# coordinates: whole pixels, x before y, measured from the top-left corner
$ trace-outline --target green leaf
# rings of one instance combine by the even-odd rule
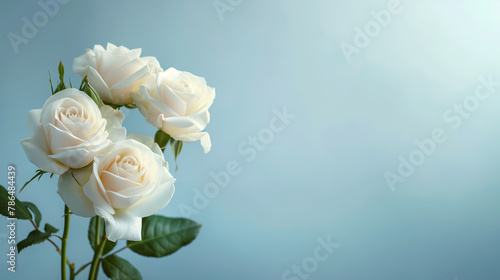
[[[104,272],[107,276],[113,280],[142,280],[142,277],[140,273],[131,263],[126,260],[115,255],[111,255],[106,257],[102,260],[102,267]]]
[[[51,234],[55,233],[59,231],[59,229],[58,229],[47,223],[46,223],[44,227],[45,232]]]
[[[54,92],[54,91],[52,82],[50,72],[49,70],[49,81],[51,88],[51,92],[53,96]]]
[[[35,179],[38,178],[38,182],[40,180],[43,175],[43,174],[48,173],[40,169],[38,169],[35,174],[30,180],[26,182],[20,190],[19,193],[22,192],[23,189],[31,182]],[[51,175],[51,179],[53,174],[53,172]]]
[[[79,88],[80,91],[84,91],[83,90],[85,83],[85,82],[89,81],[88,80],[86,75],[82,80]]]
[[[23,240],[18,243],[17,247],[18,249],[18,253],[19,253],[25,248],[34,245],[42,243],[49,238],[51,234],[49,233],[45,233],[38,230],[33,230],[35,231],[30,232],[26,239]]]
[[[10,200],[11,196],[7,190],[1,184],[0,187],[0,214],[12,218],[14,217],[20,219],[29,219],[33,218],[31,214],[24,204],[15,197],[14,200]]]
[[[154,140],[156,144],[157,142],[163,153],[167,145],[171,139],[171,136],[167,134],[161,130],[158,130],[155,135]]]
[[[96,216],[95,216],[91,218],[89,225],[88,234],[88,238],[91,246],[94,251],[97,250],[95,237],[96,222],[97,218]],[[107,240],[102,253],[104,255],[108,253],[116,246],[116,242],[111,241]],[[101,218],[100,232],[99,236],[103,236],[105,233],[104,228],[104,224]]]
[[[42,215],[38,208],[34,203],[28,202],[23,202],[23,203],[26,207],[27,208],[33,213],[34,217],[35,224],[36,224],[38,228],[40,226],[41,218],[42,220]]]
[[[182,247],[188,244],[194,240],[198,234],[202,226],[202,225],[186,218],[170,218],[158,215],[154,215],[142,219],[142,241],[127,241],[127,246],[136,253],[144,256],[153,257],[163,257],[173,253]]]
[[[89,83],[87,76],[85,76],[82,80],[79,90],[84,92],[99,106],[103,105],[103,103],[99,95],[96,91]]]
[[[170,140],[170,145],[172,152],[174,155],[175,162],[176,166],[176,172],[178,169],[177,159],[181,151],[183,146],[183,142],[181,141],[175,140],[173,138],[171,142]]]
[[[84,92],[99,106],[103,105],[103,103],[99,95],[96,91],[89,83],[89,82],[86,75],[82,81],[81,85],[80,86],[80,90]]]
[[[137,108],[137,105],[135,103],[131,103],[131,104],[124,105],[125,107],[129,109],[133,109]]]

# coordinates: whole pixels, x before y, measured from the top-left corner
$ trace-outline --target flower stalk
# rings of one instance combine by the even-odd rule
[[[96,237],[98,237],[98,239],[96,239],[96,243],[98,242],[97,240],[101,240],[96,248],[91,265],[90,271],[89,274],[89,280],[95,280],[97,279],[100,262],[100,258],[103,252],[105,244],[106,244],[107,238],[105,234],[101,237],[100,236],[100,225],[101,221],[100,217],[98,217],[96,223]]]
[[[61,253],[61,278],[62,280],[66,280],[66,264],[67,260],[66,256],[67,248],[67,241],[69,233],[70,219],[71,214],[69,209],[67,205],[65,205],[64,216],[64,230],[62,238]]]

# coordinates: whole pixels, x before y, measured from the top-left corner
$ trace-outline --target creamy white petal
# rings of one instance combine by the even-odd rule
[[[81,168],[86,166],[91,163],[95,154],[83,149],[71,149],[71,150],[53,155],[49,155],[49,158],[56,160],[71,168]]]
[[[154,192],[151,192],[147,197],[143,197],[140,202],[126,210],[132,214],[140,217],[144,217],[149,216],[154,214],[165,207],[169,202],[175,192],[175,188],[174,184],[175,180],[166,167],[163,167],[161,171],[161,177],[159,178],[158,185]]]
[[[88,167],[83,169],[77,170],[69,170],[59,177],[58,184],[58,193],[66,204],[74,214],[84,217],[92,217],[96,215],[94,209],[92,201],[90,201],[83,191],[83,186],[87,183],[92,172],[92,167]]]
[[[107,194],[112,204],[115,209],[124,209],[129,207],[133,205],[140,200],[142,196],[140,194],[132,195],[123,195],[117,192],[107,190]]]
[[[37,141],[31,138],[26,138],[21,141],[21,144],[29,160],[39,168],[44,171],[55,174],[60,175],[67,171],[68,167],[55,160],[49,158],[45,150],[38,145]]]
[[[26,119],[27,125],[30,131],[31,137],[22,140],[21,144],[29,160],[38,167],[43,170],[47,172],[54,173],[59,175],[65,172],[68,168],[59,162],[49,158],[49,149],[46,141],[46,137],[42,127],[40,126],[41,112],[43,110],[31,110],[28,114]]]
[[[148,66],[142,61],[137,59],[128,62],[123,65],[119,68],[114,70],[114,71],[109,73],[106,78],[111,89],[117,88],[121,88],[132,84],[150,72]]]
[[[160,147],[159,147],[157,143],[155,143],[153,137],[146,135],[139,134],[135,133],[131,133],[127,135],[127,139],[132,139],[137,141],[145,145],[151,149],[155,153],[163,156],[163,154]]]
[[[124,115],[122,111],[113,109],[111,106],[105,105],[100,108],[103,117],[106,121],[106,130],[109,134],[108,139],[115,142],[125,139],[126,135],[126,129],[121,125],[124,119]]]
[[[189,128],[195,131],[199,131],[203,129],[205,126],[205,124],[203,124],[194,119],[189,116],[184,116],[186,117],[168,117],[163,119],[163,123],[165,123],[174,127],[183,129],[184,128]]]
[[[105,221],[106,233],[107,238],[112,241],[121,240],[141,241],[141,236],[142,218],[134,216],[129,213],[125,211],[116,211],[115,215],[103,217]]]
[[[73,72],[74,72],[81,75],[83,71],[85,71],[86,67],[89,66],[95,68],[96,66],[96,56],[93,50],[87,49],[85,53],[81,56],[74,59],[73,66]]]
[[[166,104],[162,102],[157,89],[153,88],[150,88],[142,86],[140,90],[143,100],[141,100],[143,106],[147,107],[147,112],[152,118],[156,118],[158,114],[163,114],[167,116],[180,116],[177,112],[171,108]]]
[[[108,171],[105,170],[101,172],[101,176],[100,177],[103,184],[106,188],[108,190],[119,192],[120,190],[141,186],[142,184],[135,182],[119,176]]]
[[[76,136],[69,132],[63,131],[56,127],[51,123],[46,126],[45,130],[47,134],[47,141],[49,142],[50,152],[52,154],[56,154],[60,152],[58,148],[76,146],[81,145],[84,140],[76,137]]]
[[[208,153],[210,151],[211,147],[211,142],[209,134],[206,132],[195,132],[197,133],[193,133],[183,134],[179,135],[177,139],[178,140],[186,142],[194,142],[200,140],[200,144],[201,144],[204,150],[204,153]]]
[[[94,161],[93,172],[89,179],[88,183],[84,185],[83,189],[85,194],[93,203],[95,209],[100,208],[105,211],[111,214],[115,212],[113,208],[103,196],[103,194],[101,194],[100,186],[99,186],[95,176],[95,163]],[[96,214],[101,215],[97,213],[96,211]]]
[[[67,166],[71,168],[81,168],[86,166],[91,163],[96,155],[108,145],[112,142],[109,140],[105,140],[98,145],[94,147],[89,147],[92,149],[81,149],[77,148],[69,149],[66,151],[53,155],[49,155],[50,158],[57,160],[61,162]]]
[[[200,142],[202,146],[204,149],[204,153],[208,153],[210,151],[211,147],[211,142],[209,134],[205,132],[202,132],[203,134],[200,140]]]
[[[129,59],[126,55],[119,53],[114,53],[107,51],[103,51],[105,52],[98,52],[98,59],[99,57],[98,66],[99,72],[104,80],[106,80],[107,75],[116,69],[120,68],[123,65],[129,61]]]
[[[40,124],[41,120],[41,109],[36,109],[34,110],[30,110],[27,115],[26,122],[31,136],[40,137],[46,138],[43,135],[43,131],[42,133]]]
[[[89,66],[85,70],[85,71],[81,73],[82,78],[83,77],[87,76],[89,83],[96,91],[104,102],[111,102],[113,98],[110,90],[108,86],[101,76],[100,75],[95,68]]]
[[[186,113],[187,106],[186,102],[170,89],[167,85],[163,84],[162,83],[159,87],[160,94],[163,102],[165,104],[170,108],[176,112],[178,116],[184,116]]]

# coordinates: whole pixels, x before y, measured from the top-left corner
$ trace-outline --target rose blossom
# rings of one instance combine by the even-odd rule
[[[132,93],[140,91],[138,86],[154,80],[155,75],[162,70],[156,58],[152,57],[140,57],[141,49],[136,49],[130,50],[123,46],[118,47],[108,42],[106,50],[100,45],[95,45],[93,50],[87,49],[86,53],[74,60],[73,71],[83,77],[87,76],[90,84],[98,93],[105,103],[117,105],[127,105],[133,103]]]
[[[154,143],[151,137],[134,134],[132,138],[138,139],[146,144],[130,139],[119,141],[108,146],[105,154],[97,155],[92,166],[74,173],[68,172],[60,177],[58,185],[58,192],[73,213],[86,217],[98,215],[104,219],[106,227],[106,234],[109,240],[115,241],[119,239],[132,240],[141,240],[141,233],[142,217],[149,216],[155,213],[167,205],[174,192],[174,179],[168,170],[168,166],[158,145]]]
[[[81,168],[91,163],[95,156],[114,139],[124,138],[126,131],[121,125],[124,117],[122,112],[115,110],[108,106],[98,107],[93,100],[84,93],[76,89],[70,88],[58,92],[47,99],[42,109],[31,110],[28,114],[27,121],[31,136],[21,141],[22,146],[29,160],[44,171],[60,175],[70,168]]]
[[[140,94],[134,93],[133,96],[137,106],[148,122],[157,128],[168,134],[174,139],[187,142],[192,142],[200,140],[206,154],[210,151],[211,143],[210,138],[208,133],[203,131],[210,120],[209,108],[212,104],[215,97],[215,92],[214,88],[207,86],[205,79],[186,72],[179,71],[173,68],[170,68],[156,76],[156,84],[140,86]]]

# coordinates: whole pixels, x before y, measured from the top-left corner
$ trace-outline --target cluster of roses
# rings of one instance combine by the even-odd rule
[[[208,110],[215,97],[215,90],[208,86],[204,78],[170,68],[164,71],[155,57],[140,57],[141,49],[130,49],[109,44],[105,50],[100,44],[74,60],[73,71],[86,79],[96,97],[74,88],[63,89],[56,92],[47,100],[41,109],[32,110],[28,113],[27,122],[31,136],[21,141],[24,150],[29,160],[43,171],[59,175],[58,193],[74,214],[86,217],[100,216],[104,219],[107,238],[111,240],[141,240],[141,218],[152,215],[167,205],[174,192],[174,179],[170,173],[163,154],[164,147],[160,147],[152,137],[133,133],[128,134],[122,123],[125,117],[119,107],[138,108],[147,121],[158,129],[167,142],[176,143],[200,141],[206,154],[211,146],[209,134],[203,131],[209,122],[210,116]]]

